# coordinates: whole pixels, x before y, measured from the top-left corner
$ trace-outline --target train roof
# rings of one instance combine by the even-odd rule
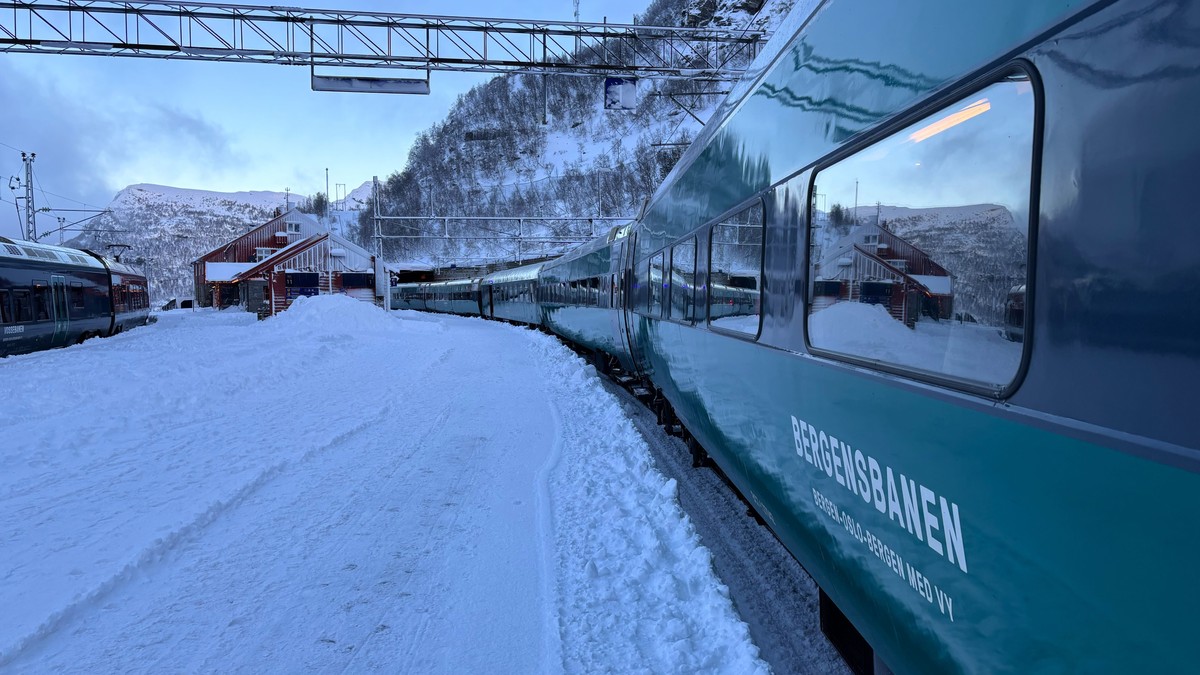
[[[423,285],[433,289],[448,287],[465,285],[469,286],[474,285],[478,285],[481,279],[478,277],[474,277],[470,278],[463,278],[450,280],[429,282],[422,284]]]
[[[494,272],[484,277],[483,281],[488,284],[536,280],[545,262],[536,263]]]
[[[92,253],[76,249],[26,241],[15,241],[5,237],[0,237],[0,257],[12,259],[50,261],[105,270],[105,265]],[[110,266],[121,264],[110,262]]]

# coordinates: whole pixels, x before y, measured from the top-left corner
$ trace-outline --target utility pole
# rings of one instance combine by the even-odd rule
[[[378,260],[383,261],[383,254],[379,198],[380,194],[378,176],[373,176],[372,189],[372,201],[374,209],[374,225],[376,244],[376,253]]]
[[[858,223],[857,218],[858,198],[859,186],[859,182],[856,178],[855,185],[855,195],[854,214],[853,221],[856,225]]]
[[[24,161],[25,177],[25,199],[26,203],[25,212],[25,229],[24,236],[26,240],[32,242],[37,241],[36,220],[36,211],[34,203],[32,169],[32,164],[36,157],[36,153],[29,153],[21,152],[23,163]]]
[[[285,212],[290,210],[290,187],[285,187]]]
[[[329,169],[327,168],[325,169],[326,177],[326,184],[325,201],[326,205],[325,207],[326,215],[328,214],[329,208],[330,193],[329,192]]]

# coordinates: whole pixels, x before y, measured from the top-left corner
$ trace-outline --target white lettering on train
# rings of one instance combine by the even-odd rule
[[[881,464],[874,456],[853,447],[829,433],[793,416],[790,421],[797,455],[816,469],[883,514],[900,529],[907,532],[966,573],[968,569],[958,504],[886,464]],[[913,579],[914,585],[924,595],[927,590],[916,574]]]

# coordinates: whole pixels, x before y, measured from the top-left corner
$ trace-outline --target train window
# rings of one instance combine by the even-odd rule
[[[17,290],[13,292],[13,308],[16,322],[28,322],[33,320],[33,306],[29,291],[25,290]]]
[[[0,290],[0,323],[5,324],[12,323],[13,321],[12,311],[10,305],[10,293],[6,290]]]
[[[84,290],[81,282],[72,282],[70,285],[70,291],[71,305],[72,309],[79,310],[84,309]]]
[[[1027,75],[1022,72],[1007,77],[815,173],[811,217],[808,332],[810,346],[836,357],[942,380],[999,394],[1012,383],[1020,368],[1027,319],[1024,308],[1030,238],[1031,177],[1034,142],[1035,92]]]
[[[50,289],[47,285],[38,285],[46,282],[35,282],[33,293],[33,308],[35,320],[40,321],[51,320]]]
[[[692,237],[675,245],[672,249],[671,260],[670,291],[671,295],[669,311],[671,318],[686,322],[691,322],[695,320],[695,278],[696,256],[696,239]]]
[[[762,278],[763,234],[763,209],[761,201],[756,201],[748,207],[713,225],[710,235],[710,251],[709,280],[707,292],[710,325],[718,329],[757,337],[760,325]]]
[[[651,316],[661,316],[663,307],[663,292],[665,284],[664,273],[665,252],[659,252],[650,258],[649,267],[649,304],[648,309]]]

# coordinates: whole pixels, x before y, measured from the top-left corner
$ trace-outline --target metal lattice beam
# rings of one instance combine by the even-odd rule
[[[355,67],[495,73],[622,74],[652,79],[729,80],[738,78],[767,37],[765,32],[610,24],[457,17],[180,2],[120,2],[113,0],[0,0],[0,51],[266,63],[319,67]]]

